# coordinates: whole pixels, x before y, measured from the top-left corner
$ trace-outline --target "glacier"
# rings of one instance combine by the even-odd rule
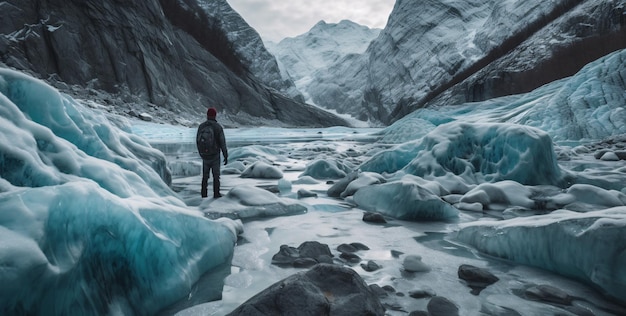
[[[328,244],[335,263],[349,266],[369,284],[393,289],[397,294],[380,297],[390,316],[427,310],[430,297],[414,298],[410,293],[432,293],[457,305],[461,314],[580,314],[613,315],[626,313],[623,237],[626,201],[626,162],[619,89],[623,89],[623,52],[617,52],[585,67],[580,73],[525,94],[435,109],[422,109],[384,129],[335,127],[319,129],[241,128],[224,130],[231,155],[222,175],[222,199],[200,199],[199,159],[193,144],[194,128],[130,120],[102,113],[97,105],[81,103],[24,74],[4,69],[0,73],[0,268],[0,311],[5,314],[127,314],[225,315],[268,286],[302,270],[272,266],[272,256],[283,245],[294,247],[308,240]],[[488,270],[501,279],[476,294],[457,276],[459,267],[468,264]],[[358,241],[370,249],[357,252],[361,262],[375,262],[380,268],[374,272],[342,259],[337,248]],[[530,295],[549,286],[566,293],[568,304],[556,303]],[[587,99],[585,105],[567,96],[587,86],[607,92]],[[406,271],[404,261],[418,257],[429,269],[419,272]],[[387,223],[364,222],[365,212],[379,212]],[[584,119],[585,124],[565,124],[568,112]],[[610,152],[618,159],[601,159]]]
[[[622,302],[626,301],[626,251],[623,247],[623,242],[626,238],[626,206],[617,207],[581,213],[565,210],[561,210],[540,216],[524,217],[498,222],[479,222],[463,225],[458,234],[458,239],[487,254],[521,263],[538,267],[592,283],[602,291]]]
[[[188,208],[170,187],[171,177],[163,154],[149,145],[145,140],[129,132],[131,127],[120,121],[115,125],[105,115],[83,106],[39,80],[8,69],[0,69],[0,230],[0,310],[3,314],[153,314],[167,310],[174,312],[187,306],[220,298],[224,273],[229,273],[235,242],[242,228],[236,223],[210,221],[200,212]]]

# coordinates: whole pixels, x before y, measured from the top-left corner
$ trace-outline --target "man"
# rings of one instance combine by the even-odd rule
[[[222,196],[220,193],[220,149],[224,159],[224,165],[228,164],[228,155],[223,128],[216,120],[217,110],[212,107],[207,110],[207,120],[198,127],[196,139],[197,148],[203,162],[202,169],[201,198],[207,197],[208,180],[211,172],[213,176],[213,194],[214,198],[218,198]]]

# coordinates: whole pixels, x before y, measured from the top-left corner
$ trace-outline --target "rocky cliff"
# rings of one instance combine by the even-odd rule
[[[572,75],[586,64],[613,51],[626,47],[626,0],[557,0],[553,1],[533,0],[522,1],[512,0],[426,0],[422,1],[398,0],[389,18],[387,26],[362,55],[354,56],[316,72],[308,91],[315,103],[374,122],[390,123],[421,107],[482,100],[504,95],[526,92],[552,81]]]
[[[112,0],[10,0],[0,2],[0,60],[5,66],[24,71],[49,81],[62,90],[76,97],[99,101],[112,111],[132,113],[135,107],[148,108],[155,120],[191,125],[203,119],[207,106],[216,106],[220,112],[222,121],[229,125],[315,126],[346,125],[343,120],[316,108],[294,100],[263,83],[252,71],[253,66],[238,54],[235,45],[221,27],[220,16],[209,16],[196,0],[156,0],[134,1]]]
[[[220,26],[226,33],[236,52],[251,73],[269,86],[299,101],[304,101],[303,96],[289,77],[282,77],[277,60],[266,48],[260,36],[254,29],[249,26],[241,16],[230,7],[226,0],[198,0],[198,2],[207,14],[220,21]]]

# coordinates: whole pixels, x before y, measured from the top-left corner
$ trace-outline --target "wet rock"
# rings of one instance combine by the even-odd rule
[[[407,315],[409,316],[429,316],[429,313],[426,311],[412,311],[412,312]]]
[[[381,214],[379,213],[368,212],[364,212],[363,219],[364,222],[377,223],[387,223],[387,222]]]
[[[347,244],[340,244],[337,248],[338,251],[342,253],[353,253],[358,251],[359,250],[355,247],[351,245]]]
[[[385,291],[392,293],[395,293],[396,291],[396,290],[393,286],[389,285],[386,285],[382,287]]]
[[[368,272],[372,272],[377,270],[381,268],[382,267],[375,262],[370,260],[366,264],[362,264],[360,265],[363,269],[364,270]]]
[[[298,258],[294,260],[292,264],[294,268],[309,268],[314,266],[319,263],[318,262],[318,261],[312,258]]]
[[[291,247],[287,245],[281,245],[279,252],[272,257],[272,264],[279,265],[289,265],[300,268],[305,268],[310,267],[318,263],[333,263],[332,256],[333,256],[328,246],[315,241],[308,241],[303,243],[297,248]]]
[[[334,263],[331,255],[321,255],[316,258],[316,260],[320,263],[326,263],[330,264]]]
[[[432,297],[436,296],[436,294],[433,290],[429,289],[416,289],[418,290],[413,290],[409,292],[409,296],[413,298],[419,299],[423,298]]]
[[[367,246],[361,243],[356,242],[354,243],[350,243],[350,245],[354,247],[358,250],[369,250],[371,249]]]
[[[421,261],[423,257],[416,255],[410,255],[405,257],[403,264],[404,269],[408,272],[427,272],[431,270],[431,268],[427,265]]]
[[[351,269],[336,265],[318,264],[308,271],[295,274],[274,284],[245,302],[228,315],[236,316],[249,315],[309,315],[313,316],[322,315],[384,315],[385,311],[377,294],[368,287],[360,276]]]
[[[327,256],[332,257],[332,254],[328,245],[320,243],[316,241],[308,241],[301,244],[298,248],[299,253],[301,257],[305,257],[317,259],[321,256]]]
[[[369,285],[370,289],[379,297],[386,297],[389,295],[387,291],[386,291],[378,285],[376,284],[373,284]]]
[[[299,252],[296,248],[285,245],[281,245],[279,252],[275,254],[272,258],[272,264],[281,265],[291,265],[296,259],[300,257]]]
[[[539,285],[528,288],[525,292],[526,296],[532,299],[541,301],[555,303],[565,305],[571,305],[573,300],[571,296],[564,291],[560,289],[553,286],[547,285]]]
[[[391,250],[390,252],[391,252],[392,257],[397,258],[401,257],[399,256],[405,253],[403,253],[403,252],[395,250]]]
[[[490,272],[488,270],[470,265],[462,264],[464,265],[459,266],[458,273],[458,277],[466,282],[468,286],[472,289],[471,294],[478,295],[483,289],[499,280],[497,277]]]
[[[457,305],[448,299],[440,296],[436,296],[431,299],[427,305],[427,309],[430,316],[450,316],[459,315],[459,309]]]
[[[339,257],[345,260],[350,263],[357,263],[361,262],[362,259],[357,255],[353,253],[341,253],[341,254]]]

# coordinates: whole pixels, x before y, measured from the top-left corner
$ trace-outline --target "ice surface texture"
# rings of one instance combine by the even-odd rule
[[[487,221],[464,224],[457,238],[483,252],[495,256],[553,271],[560,274],[590,282],[609,295],[626,302],[626,251],[623,244],[626,239],[626,206],[618,207],[584,213],[560,210],[547,215],[516,218],[498,222]]]
[[[626,50],[620,50],[590,63],[573,76],[547,84],[528,93],[497,98],[481,102],[474,102],[434,109],[420,109],[408,115],[384,130],[384,142],[399,143],[417,139],[437,126],[455,120],[475,123],[484,121],[521,124],[538,128],[546,132],[555,140],[600,139],[614,135],[626,133],[626,93]]]
[[[457,121],[441,125],[418,141],[403,144],[393,149],[379,153],[363,164],[360,169],[367,171],[392,173],[400,170],[430,180],[441,179],[441,182],[446,182],[445,178],[452,178],[454,182],[470,184],[510,180],[529,185],[544,184],[562,184],[564,174],[558,166],[551,139],[548,134],[538,129],[521,125],[497,123],[471,124]]]
[[[200,213],[189,211],[167,185],[169,175],[163,154],[151,148],[146,142],[111,125],[104,116],[87,110],[42,82],[3,68],[0,73],[0,267],[0,314],[154,314],[181,299],[216,299],[222,294],[219,284],[198,284],[208,271],[219,273],[223,267],[229,268],[237,233],[231,226],[207,220]],[[197,298],[194,291],[204,292],[203,297]]]

